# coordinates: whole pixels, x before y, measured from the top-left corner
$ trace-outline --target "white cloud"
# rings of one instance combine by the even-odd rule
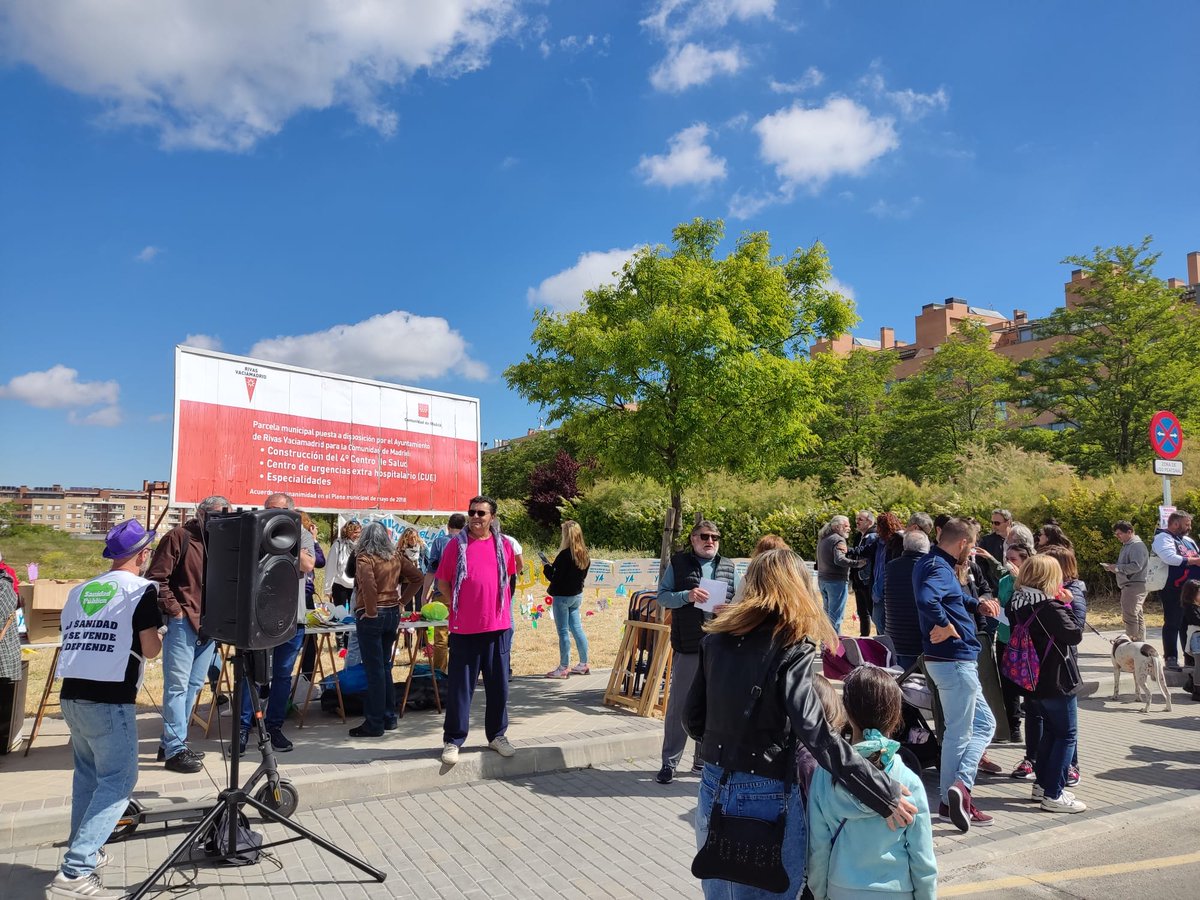
[[[860,175],[875,160],[900,145],[891,117],[873,117],[866,108],[849,99],[834,97],[820,107],[808,108],[798,102],[763,118],[753,127],[761,140],[760,153],[763,160],[773,166],[786,191],[802,186],[815,190],[836,175]]]
[[[705,123],[698,123],[680,131],[669,139],[669,153],[642,157],[636,169],[646,184],[658,184],[669,188],[687,184],[708,184],[726,177],[726,161],[721,157],[715,156],[705,140],[710,132]]]
[[[103,427],[114,427],[121,424],[123,420],[123,413],[119,406],[111,405],[87,414],[82,414],[72,411],[68,414],[68,420],[73,424]]]
[[[746,63],[737,45],[723,50],[711,50],[700,44],[688,43],[681,46],[671,48],[666,58],[653,69],[650,76],[651,85],[657,90],[672,93],[679,93],[689,88],[703,84],[720,74],[736,74]]]
[[[730,199],[728,214],[730,218],[741,220],[752,218],[764,209],[776,204],[789,201],[791,197],[789,193],[747,192],[738,189]]]
[[[452,372],[476,380],[485,379],[488,373],[485,365],[469,356],[467,342],[444,318],[420,316],[397,310],[352,324],[340,324],[320,332],[260,340],[248,351],[250,356],[309,368],[379,379],[424,379],[440,377]]]
[[[799,93],[819,87],[825,80],[824,74],[815,67],[809,67],[799,78],[791,82],[782,82],[770,77],[768,81],[769,89],[775,93]]]
[[[222,350],[222,342],[219,337],[205,334],[188,334],[184,339],[182,343],[187,346],[199,349],[218,351]]]
[[[747,21],[754,18],[772,19],[777,0],[658,0],[653,11],[640,24],[670,43],[681,43],[698,32],[720,30],[732,20]]]
[[[880,219],[904,220],[910,218],[924,202],[920,196],[913,196],[904,201],[893,203],[880,198],[867,209],[869,213]]]
[[[170,413],[161,412],[163,413],[157,413],[147,416],[147,421],[151,423],[160,423],[170,421],[172,417]]]
[[[921,93],[908,88],[900,90],[889,90],[878,60],[871,64],[867,74],[860,81],[861,85],[874,96],[891,104],[905,120],[916,121],[933,112],[946,110],[949,106],[949,97],[944,87],[940,87],[933,93]]]
[[[119,395],[119,385],[117,381],[89,382],[80,382],[77,370],[58,364],[45,371],[31,372],[12,378],[7,385],[0,386],[0,396],[17,400],[38,408],[62,408],[83,407],[98,404],[116,405]]]
[[[627,249],[613,249],[606,251],[591,251],[581,254],[575,265],[545,279],[535,288],[528,288],[527,297],[531,305],[546,305],[559,312],[576,310],[582,307],[584,291],[594,289],[603,284],[615,284],[619,278],[612,273],[621,271],[624,265],[642,246],[637,246]]]
[[[109,119],[118,124],[148,127],[158,132],[163,146],[243,151],[279,131],[290,117],[304,110],[349,107],[361,123],[388,137],[397,129],[397,115],[380,99],[385,90],[423,69],[439,76],[454,76],[484,67],[492,44],[519,28],[518,0],[274,0],[265,3],[240,0],[157,0],[151,4],[111,0],[8,0],[0,26],[0,54],[10,62],[29,64],[58,85],[104,102]]]
[[[135,257],[136,260],[143,263],[148,263],[163,252],[162,248],[156,247],[152,245],[146,245]]]
[[[839,294],[851,300],[855,299],[856,294],[852,286],[832,276],[824,283],[826,288]]]

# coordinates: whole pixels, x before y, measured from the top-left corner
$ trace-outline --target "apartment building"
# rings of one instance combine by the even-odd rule
[[[998,311],[974,306],[962,299],[951,296],[942,302],[925,304],[914,320],[914,341],[897,341],[893,327],[881,327],[878,340],[845,334],[831,340],[815,342],[810,352],[845,355],[855,349],[894,350],[899,358],[893,373],[894,380],[902,380],[916,373],[948,338],[963,319],[972,319],[985,325],[992,336],[992,350],[1018,362],[1040,354],[1058,339],[1039,337],[1037,320],[1030,320],[1025,310],[1014,309],[1009,317]],[[1171,277],[1166,281],[1170,288],[1178,290],[1185,301],[1196,302],[1200,279],[1200,251],[1186,254],[1187,281]],[[1072,309],[1081,302],[1080,291],[1087,281],[1082,270],[1074,270],[1069,281],[1064,284],[1064,304]]]
[[[75,535],[102,535],[119,522],[132,518],[146,523],[148,504],[150,526],[167,510],[159,527],[160,532],[184,522],[187,507],[168,507],[167,496],[158,492],[148,501],[147,491],[86,487],[64,487],[57,485],[35,487],[0,485],[0,503],[13,503],[17,509],[17,519],[28,524],[48,526]]]

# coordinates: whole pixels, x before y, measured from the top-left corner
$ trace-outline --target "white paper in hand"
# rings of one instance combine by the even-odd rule
[[[698,587],[708,593],[708,600],[694,604],[697,608],[707,612],[714,612],[716,606],[727,602],[727,586],[725,582],[701,577]]]

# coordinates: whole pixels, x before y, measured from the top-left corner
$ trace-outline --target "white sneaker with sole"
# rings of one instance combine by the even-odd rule
[[[1045,796],[1043,788],[1039,785],[1035,784],[1032,788],[1031,800],[1034,802],[1040,802]]]
[[[489,748],[495,751],[502,757],[509,758],[515,755],[515,749],[505,735],[499,735],[488,744]]]
[[[1087,810],[1087,805],[1065,790],[1059,798],[1044,797],[1041,802],[1041,809],[1046,811],[1066,813],[1079,813]]]
[[[458,762],[460,749],[458,745],[448,742],[444,744],[441,756],[441,762],[446,765],[450,766],[454,765]]]
[[[124,896],[123,892],[112,891],[104,888],[99,875],[94,871],[86,875],[72,878],[67,876],[60,871],[46,889],[46,897],[50,900],[54,898],[87,898],[91,900],[95,898],[118,898]]]
[[[111,862],[111,858],[104,847],[101,847],[97,852],[97,857],[94,869],[99,870],[107,866]]]

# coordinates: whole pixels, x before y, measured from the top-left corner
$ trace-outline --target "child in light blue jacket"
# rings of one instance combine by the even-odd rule
[[[887,671],[871,666],[859,666],[845,680],[842,700],[856,750],[912,792],[910,799],[919,809],[911,825],[893,832],[882,818],[853,799],[846,790],[834,786],[828,772],[818,767],[813,779],[808,804],[809,838],[807,884],[816,900],[894,900],[934,900],[937,892],[937,867],[933,849],[932,826],[925,789],[920,779],[896,754],[900,744],[888,737],[901,722],[901,690]]]

